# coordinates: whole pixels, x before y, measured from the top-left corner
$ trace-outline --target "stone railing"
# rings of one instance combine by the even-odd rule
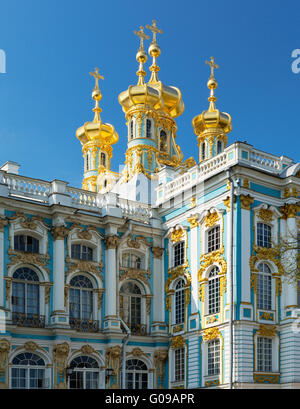
[[[156,204],[159,205],[165,201],[179,194],[188,189],[192,186],[203,182],[206,178],[225,170],[231,166],[238,164],[245,164],[250,167],[267,171],[272,173],[279,174],[288,166],[293,162],[291,159],[283,156],[280,157],[269,154],[253,148],[250,144],[237,142],[227,147],[227,148],[220,154],[195,166],[187,171],[186,173],[175,178],[167,183],[159,185],[156,189],[157,191],[157,199]]]
[[[143,222],[149,223],[149,220],[152,216],[152,210],[150,205],[119,198],[116,193],[110,193],[102,194],[68,186],[67,182],[56,180],[49,182],[22,176],[4,171],[0,170],[0,196],[29,200],[47,205],[59,204],[73,207],[79,209],[93,211],[103,215],[108,212],[113,208],[117,209],[117,214]]]

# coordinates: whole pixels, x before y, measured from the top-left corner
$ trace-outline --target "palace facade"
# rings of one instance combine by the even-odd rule
[[[125,115],[128,132],[125,166],[120,174],[111,170],[113,146],[120,139],[113,126],[102,121],[100,103],[102,96],[99,85],[101,76],[97,68],[91,75],[96,79],[92,97],[95,102],[94,119],[79,128],[75,134],[81,144],[84,161],[83,189],[72,187],[62,180],[45,181],[22,176],[17,163],[7,162],[0,169],[0,388],[47,388],[51,389],[134,388],[300,388],[300,332],[297,328],[295,311],[300,308],[300,298],[296,284],[284,278],[288,263],[297,264],[297,250],[290,250],[285,260],[279,257],[277,247],[281,240],[292,241],[299,233],[300,164],[285,156],[278,157],[261,151],[246,142],[226,143],[232,128],[230,115],[217,109],[215,71],[218,67],[212,58],[207,62],[211,71],[207,85],[209,89],[209,107],[192,120],[199,151],[196,161],[192,158],[185,160],[176,139],[176,118],[185,111],[180,89],[162,83],[158,77],[160,48],[156,36],[161,33],[155,22],[147,28],[153,36],[147,55],[143,43],[149,39],[142,26],[136,33],[139,37],[137,84],[120,93],[119,100]],[[144,68],[148,55],[152,58],[149,82]]]

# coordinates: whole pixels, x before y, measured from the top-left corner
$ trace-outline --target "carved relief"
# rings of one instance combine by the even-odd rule
[[[156,247],[152,247],[152,249],[151,247],[154,258],[156,258],[161,259],[164,251],[164,248]]]
[[[106,249],[116,249],[118,247],[120,240],[120,238],[116,235],[111,235],[113,236],[109,236],[105,237],[105,243]]]
[[[68,233],[68,229],[63,225],[59,226],[56,226],[52,227],[51,232],[54,240],[63,240],[66,236]]]
[[[211,327],[213,328],[209,328],[204,331],[202,336],[204,341],[209,341],[220,337],[221,335],[220,331],[219,330],[217,327]]]
[[[182,335],[180,335],[172,338],[170,347],[171,349],[175,349],[180,348],[184,346],[186,341]]]
[[[54,346],[53,351],[53,360],[55,371],[55,389],[66,389],[66,375],[65,371],[66,369],[68,356],[69,354],[70,348],[67,342],[63,342],[65,343],[58,344]]]
[[[111,378],[111,382],[112,383],[108,384],[108,388],[113,388],[111,389],[119,388],[120,386],[120,370],[121,360],[122,348],[118,345],[111,347],[106,350],[106,367],[112,369],[113,369],[113,375]]]
[[[165,362],[168,356],[168,351],[164,350],[156,350],[154,354],[154,362],[156,377],[156,388],[163,388],[164,375],[165,369]]]
[[[241,208],[245,210],[250,210],[251,206],[252,203],[253,205],[254,199],[254,198],[249,195],[242,195],[241,193],[240,197],[241,203]]]
[[[4,338],[0,340],[0,377],[3,381],[0,381],[0,389],[4,389],[8,388],[7,382],[7,378],[6,373],[7,375],[8,361],[8,356],[10,349],[10,342],[6,339]]]

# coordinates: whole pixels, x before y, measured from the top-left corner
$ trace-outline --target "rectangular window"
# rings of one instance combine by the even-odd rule
[[[272,286],[271,282],[272,278],[271,275],[263,274],[258,272],[257,277],[257,307],[258,309],[271,310],[272,308]]]
[[[260,372],[272,372],[272,339],[268,338],[259,337],[257,340],[257,370]]]
[[[217,226],[208,231],[208,252],[210,252],[218,250],[220,247],[220,226]]]
[[[184,242],[180,242],[174,245],[174,267],[184,264],[185,258],[185,250],[184,246],[185,244]]]
[[[182,381],[184,380],[185,368],[185,348],[175,349],[175,368],[174,366],[175,372],[175,376],[174,378],[176,382]]]
[[[151,138],[151,124],[152,126],[151,120],[147,119],[146,122],[146,136],[147,138]]]
[[[220,340],[216,339],[211,341],[208,344],[208,375],[210,376],[219,375],[220,371]]]
[[[258,223],[257,226],[257,245],[261,247],[265,247],[270,248],[271,246],[271,227],[263,223]]]
[[[220,310],[220,281],[219,277],[215,277],[215,278],[209,280],[208,283],[208,293],[209,291],[208,298],[209,302],[208,309],[208,313],[210,314],[214,314],[219,312]]]

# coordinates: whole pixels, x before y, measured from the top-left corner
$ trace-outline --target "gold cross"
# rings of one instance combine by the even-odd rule
[[[215,64],[214,59],[214,57],[211,57],[210,61],[206,61],[206,64],[210,65],[211,69],[211,77],[214,77],[214,69],[218,69],[219,67],[219,65]]]
[[[98,83],[99,79],[105,80],[103,76],[99,74],[99,70],[96,66],[95,71],[96,72],[90,72],[90,75],[94,77],[95,79],[95,88],[99,89],[99,85]]]
[[[144,39],[149,39],[150,37],[144,33],[144,27],[142,26],[140,26],[140,31],[134,31],[134,34],[138,36],[140,39],[140,49],[143,50],[144,48],[144,43],[143,45]]]
[[[156,43],[156,34],[162,34],[163,32],[162,30],[158,29],[156,24],[157,24],[156,20],[152,20],[152,26],[146,25],[146,28],[151,30],[153,34],[153,43]]]

